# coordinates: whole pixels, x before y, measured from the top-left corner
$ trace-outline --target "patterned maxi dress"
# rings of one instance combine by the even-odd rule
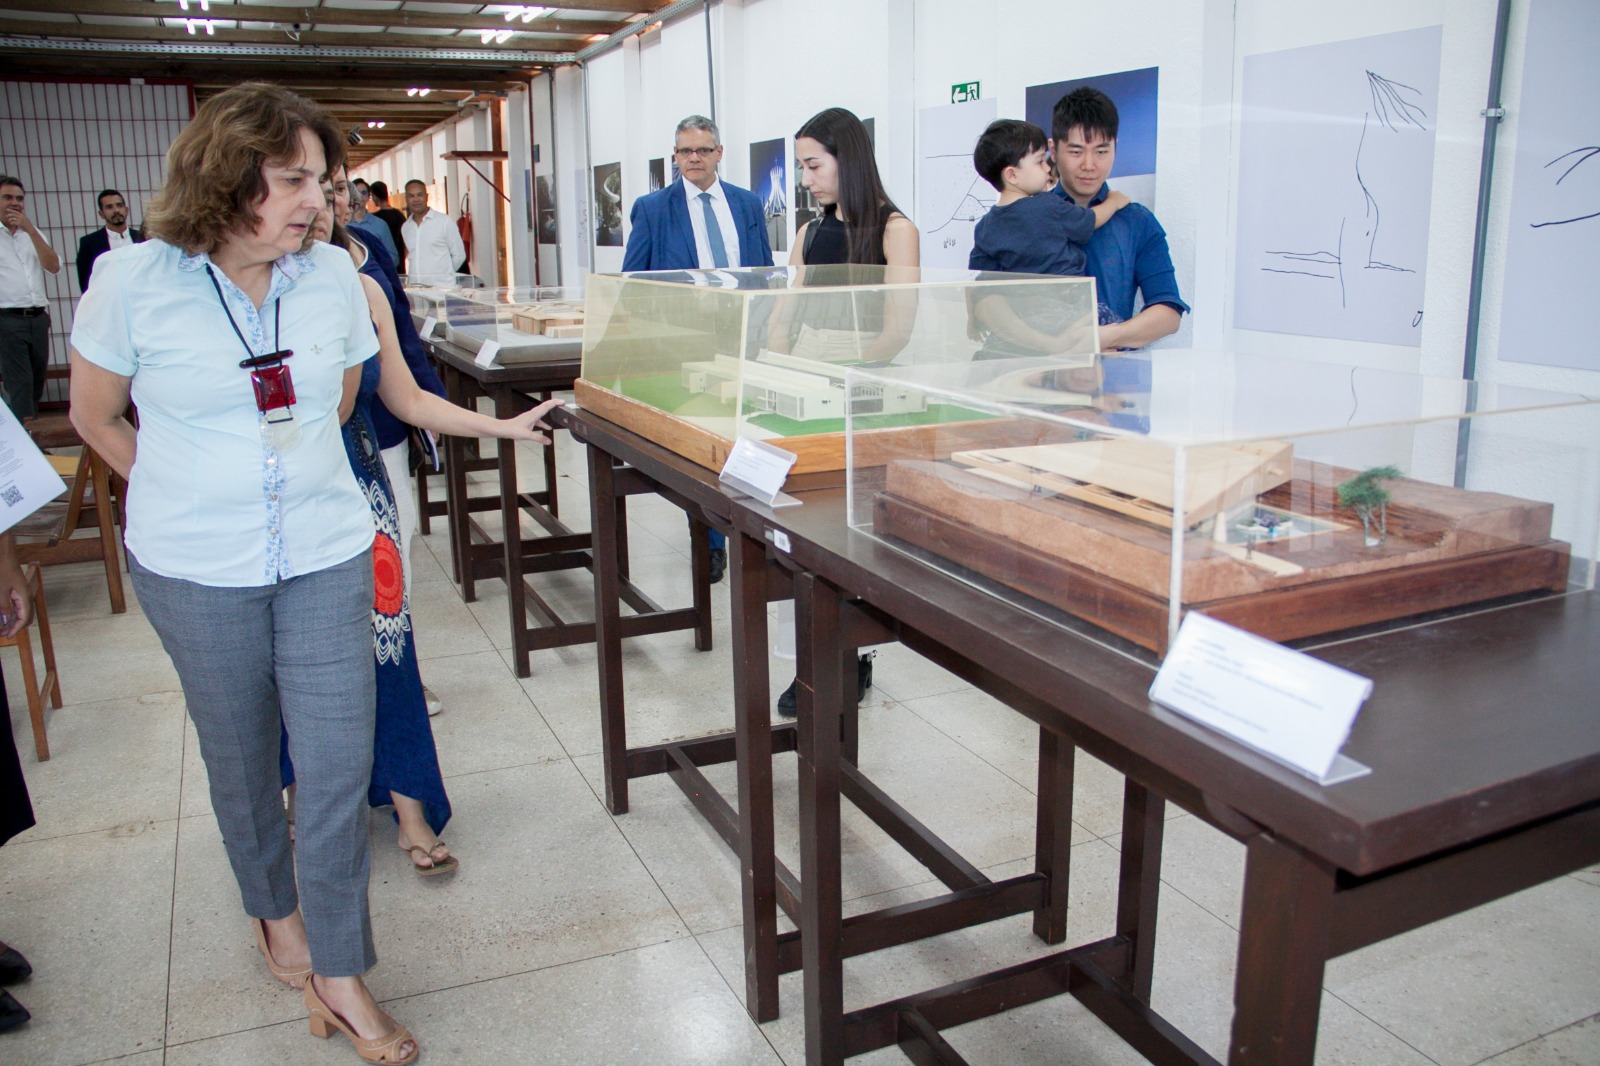
[[[373,770],[368,797],[372,807],[389,805],[391,791],[420,800],[430,829],[440,834],[451,815],[424,700],[404,588],[397,513],[370,418],[371,403],[379,382],[379,360],[375,357],[365,362],[355,409],[343,428],[344,442],[353,471],[372,508],[374,523],[374,602],[372,614],[377,691]],[[285,740],[280,758],[285,787],[294,780]]]

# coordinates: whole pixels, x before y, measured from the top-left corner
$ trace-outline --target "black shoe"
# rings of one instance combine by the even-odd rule
[[[861,654],[858,660],[857,689],[856,699],[858,704],[863,700],[867,689],[871,687],[873,670],[872,663],[875,652]],[[788,687],[778,696],[777,707],[779,715],[785,717],[796,717],[797,713],[796,681],[792,680]]]
[[[709,549],[709,584],[719,583],[724,576],[727,558],[726,549],[720,548]]]
[[[17,1027],[28,1021],[31,1017],[30,1013],[8,992],[0,990],[0,1033]]]
[[[5,947],[0,953],[0,985],[9,985],[17,983],[29,977],[32,972],[31,966],[22,954],[9,947]]]

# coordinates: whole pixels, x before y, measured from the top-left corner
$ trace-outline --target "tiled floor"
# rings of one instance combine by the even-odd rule
[[[411,875],[386,812],[372,814],[372,905],[381,958],[369,981],[437,1064],[770,1064],[803,1062],[800,976],[782,979],[782,1019],[759,1027],[744,1014],[737,872],[731,855],[665,778],[634,782],[632,812],[613,819],[601,803],[594,653],[583,647],[535,653],[531,679],[511,675],[504,587],[485,582],[480,602],[464,605],[447,576],[445,538],[438,532],[417,546],[414,609],[424,675],[447,705],[433,725],[456,815],[446,834],[464,864],[456,876],[425,881]],[[299,997],[270,979],[255,952],[208,804],[204,773],[171,668],[135,602],[125,616],[110,616],[103,582],[92,567],[56,568],[46,575],[67,706],[50,714],[51,761],[35,763],[14,651],[3,652],[14,725],[40,824],[0,851],[0,935],[30,956],[37,975],[13,991],[35,1014],[28,1026],[0,1038],[0,1064],[78,1064],[120,1059],[136,1066],[357,1061],[347,1043],[309,1038]],[[1600,869],[1588,870],[1333,962],[1327,973],[1318,1062],[1521,1066],[1600,1063]],[[900,648],[883,649],[864,713],[863,761],[887,789],[995,877],[1030,869],[1035,736],[1013,714]],[[1243,861],[1239,845],[1179,813],[1168,824],[1154,1004],[1216,1055],[1225,1053]],[[725,728],[731,699],[726,585],[716,587],[716,650],[697,654],[687,633],[631,640],[626,649],[632,737],[645,743]],[[1141,1061],[1074,1002],[1058,999],[946,1034],[975,1063],[1121,1064]],[[855,1006],[1045,951],[1020,918],[851,961],[846,1002]],[[1107,934],[1114,905],[1120,778],[1080,755],[1068,936],[1078,942]],[[857,911],[932,893],[929,877],[861,816],[846,816],[846,894]],[[630,502],[635,577],[662,602],[688,602],[687,534],[681,514],[658,499]],[[780,756],[776,780],[781,852],[796,864],[794,761]],[[550,600],[587,617],[590,588],[578,574],[544,578]],[[583,463],[567,443],[560,458],[568,511],[584,511]],[[888,1050],[855,1061],[876,1064],[904,1061]],[[787,664],[773,660],[774,689],[787,682]],[[710,776],[731,792],[733,774],[724,766]]]

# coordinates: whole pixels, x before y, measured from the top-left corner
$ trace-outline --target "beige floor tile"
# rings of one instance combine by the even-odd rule
[[[444,835],[463,864],[456,874],[426,879],[416,877],[405,854],[394,845],[394,829],[384,814],[374,814],[372,901],[375,934],[382,958],[374,985],[384,997],[406,995],[520,972],[687,935],[687,929],[574,767],[568,762],[518,767],[450,779],[454,817]]]
[[[35,814],[36,826],[19,840],[49,838],[171,820],[178,816],[181,765],[173,755],[181,749],[185,707],[177,692],[158,692],[146,696],[69,705],[52,712],[48,720],[52,759],[37,763],[25,706],[12,703],[13,728]]]
[[[495,646],[454,585],[429,583],[414,587],[411,605],[413,624],[414,643],[419,659],[424,662],[432,658],[495,650]],[[503,632],[506,624],[502,613],[498,626]]]
[[[1600,1012],[1600,982],[1594,978],[1600,953],[1600,889],[1566,876],[1331,962],[1326,979],[1326,988],[1444,1066],[1473,1063]]]
[[[432,659],[423,664],[423,679],[441,699],[445,710],[429,720],[445,778],[528,763],[566,758],[547,724],[498,654],[489,651],[471,654]]]
[[[874,663],[874,685],[888,698],[903,702],[969,688],[963,681],[902,645],[894,644],[879,646]]]
[[[30,958],[35,974],[12,991],[34,1016],[26,1026],[0,1037],[0,1060],[33,1066],[87,1062],[146,1051],[162,1045],[174,862],[178,822],[166,821],[34,841],[19,838],[6,845],[0,871],[0,937]]]
[[[1600,1061],[1600,1014],[1575,1024],[1535,1039],[1484,1061],[1484,1066],[1591,1066]]]
[[[180,691],[179,679],[158,638],[143,615],[131,607],[126,614],[65,621],[51,620],[64,706],[163,692]]]

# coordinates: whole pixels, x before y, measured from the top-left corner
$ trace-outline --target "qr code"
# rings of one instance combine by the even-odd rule
[[[14,485],[0,489],[0,500],[8,507],[12,507],[23,500],[23,493]]]

